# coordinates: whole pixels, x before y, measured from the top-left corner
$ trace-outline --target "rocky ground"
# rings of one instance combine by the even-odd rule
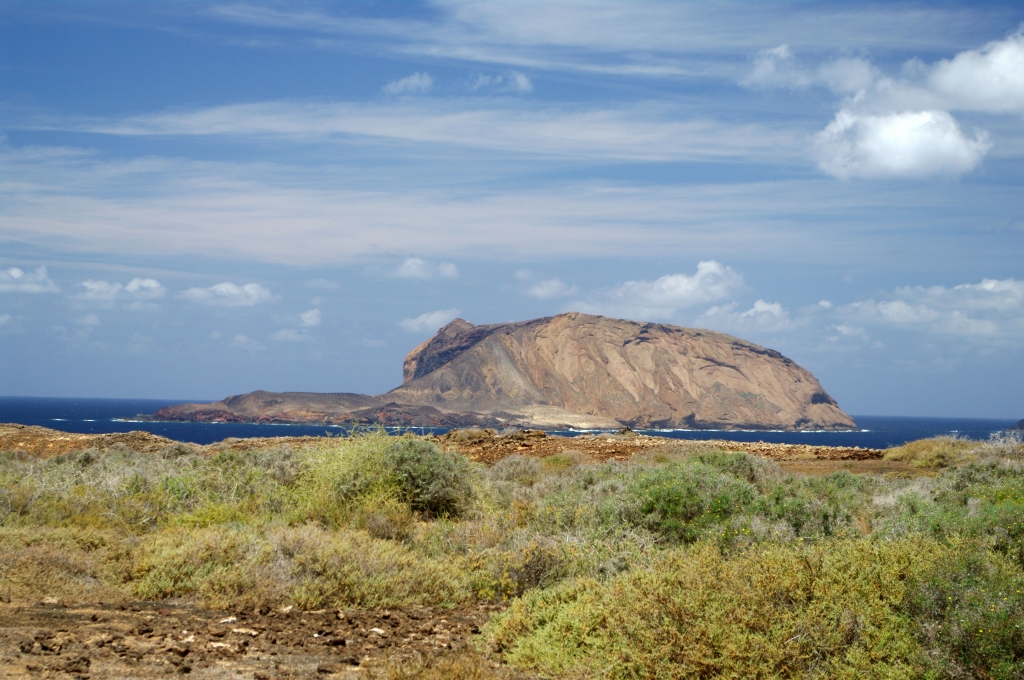
[[[50,600],[32,605],[0,604],[0,675],[11,678],[141,678],[185,675],[196,678],[295,678],[366,677],[382,665],[442,658],[447,655],[468,653],[467,645],[497,606],[489,605],[453,610],[422,607],[390,611],[330,610],[303,612],[291,609],[244,612],[218,612],[164,603],[100,604],[68,606]],[[483,656],[479,663],[491,665]]]

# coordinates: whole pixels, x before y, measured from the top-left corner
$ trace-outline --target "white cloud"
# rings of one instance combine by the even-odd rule
[[[773,48],[762,50],[755,60],[753,68],[740,82],[745,86],[759,88],[785,88],[794,89],[808,87],[813,82],[810,76],[796,64],[793,53],[788,45],[783,44]]]
[[[281,329],[272,335],[271,339],[280,342],[301,342],[309,339],[309,335],[305,330],[287,329]]]
[[[533,84],[529,77],[520,72],[512,71],[507,74],[501,75],[479,75],[470,86],[470,89],[475,91],[484,90],[489,90],[503,92],[516,92],[523,93],[532,91]]]
[[[436,265],[421,258],[411,257],[405,260],[394,272],[395,276],[403,278],[429,279],[439,275],[443,278],[458,278],[459,274],[457,267],[451,263],[443,263]]]
[[[410,332],[419,333],[426,331],[435,331],[456,318],[461,311],[456,308],[453,308],[420,314],[418,317],[405,319],[398,323],[401,327]]]
[[[758,298],[749,310],[738,312],[736,302],[713,306],[700,315],[693,323],[697,326],[727,332],[742,334],[758,332],[774,332],[791,329],[789,313],[778,303],[770,303]]]
[[[528,289],[528,295],[541,299],[545,299],[575,294],[578,290],[576,286],[567,284],[556,278],[539,282]]]
[[[540,0],[532,2],[433,2],[431,18],[362,18],[325,10],[280,5],[282,9],[248,4],[222,4],[206,11],[222,19],[245,25],[277,28],[282,39],[291,30],[304,45],[312,44],[333,50],[359,41],[395,51],[401,58],[423,57],[519,67],[648,77],[717,76],[734,74],[731,56],[750,49],[751,44],[778,44],[787,40],[799,49],[818,52],[871,45],[885,50],[940,49],[993,15],[993,11],[981,8],[972,12],[963,6],[923,8],[905,4],[844,5],[839,16],[832,5],[804,5],[796,12],[773,3],[746,4],[639,0],[627,3]]]
[[[949,100],[951,108],[999,113],[1024,113],[1024,32],[1019,32],[1001,41],[990,42],[981,49],[961,52],[950,60],[943,60],[934,65],[928,78],[928,83],[933,91]]]
[[[416,278],[425,279],[430,277],[432,272],[426,261],[420,258],[407,258],[399,267],[395,272],[395,276],[406,278]]]
[[[5,326],[10,323],[13,319],[12,315],[7,313],[3,313],[5,314],[0,314],[0,326]]]
[[[885,177],[917,178],[939,176],[957,176],[975,168],[991,146],[985,133],[979,131],[974,139],[966,137],[950,114],[940,110],[898,113],[883,115],[860,115],[844,108],[816,138],[820,168],[827,173],[843,179]]]
[[[87,327],[95,327],[101,325],[99,318],[96,314],[88,314],[81,317],[76,320],[76,324]]]
[[[98,302],[110,302],[120,298],[126,298],[133,301],[128,307],[132,309],[152,309],[154,305],[141,302],[163,297],[167,289],[154,279],[148,278],[134,278],[126,286],[116,282],[110,282],[103,280],[86,280],[77,285],[84,288],[84,292],[78,295],[77,299]]]
[[[429,73],[423,72],[418,72],[401,79],[390,82],[382,88],[386,93],[395,95],[412,94],[420,94],[429,91],[433,85],[433,80]]]
[[[752,70],[739,80],[741,85],[756,89],[802,89],[814,86],[825,86],[837,93],[854,93],[869,87],[874,81],[877,75],[877,69],[865,59],[853,57],[841,57],[823,63],[813,70],[806,67],[799,63],[788,45],[784,44],[774,48],[762,50],[755,59]]]
[[[115,299],[118,292],[124,287],[120,284],[99,280],[86,280],[79,284],[86,290],[79,297],[85,299],[106,301]]]
[[[629,281],[606,294],[602,299],[595,302],[581,302],[573,304],[581,311],[617,315],[640,320],[672,317],[679,310],[728,298],[743,286],[742,276],[730,268],[714,260],[700,262],[694,275],[680,273],[663,276],[654,281]]]
[[[516,271],[514,274],[515,279],[521,281],[528,281],[532,279],[534,275],[533,271],[529,269],[524,268]]]
[[[267,348],[257,341],[242,334],[237,334],[230,343],[230,346],[253,352],[264,350]]]
[[[321,309],[311,309],[299,315],[300,320],[303,326],[308,327],[315,327],[320,325],[321,321]]]
[[[26,272],[19,268],[14,267],[6,270],[0,270],[0,292],[47,293],[55,293],[60,291],[59,287],[48,277],[46,267],[39,267],[33,272]]]
[[[843,57],[821,64],[816,71],[816,80],[836,92],[845,93],[853,93],[861,91],[869,87],[877,77],[877,69],[867,60],[860,58]]]
[[[1020,340],[1024,335],[1024,282],[1010,278],[1001,280],[985,279],[979,283],[958,285],[951,288],[942,286],[897,288],[889,299],[860,301],[837,309],[839,315],[851,318],[863,325],[911,329],[938,335],[969,336]]]
[[[148,278],[133,278],[124,288],[125,292],[135,297],[142,298],[158,298],[163,297],[167,289],[154,279]]]
[[[206,288],[191,288],[182,293],[183,298],[196,302],[224,306],[252,306],[272,299],[272,294],[267,288],[255,283],[251,283],[240,286],[230,282],[225,282]]]
[[[821,307],[825,309],[830,309],[833,307],[833,303],[831,301],[827,300],[820,300],[817,304]]]
[[[654,161],[751,158],[796,160],[801,152],[796,134],[777,124],[719,122],[702,110],[685,109],[664,101],[653,100],[617,105],[562,104],[524,108],[523,102],[488,99],[482,102],[453,99],[408,102],[400,99],[381,103],[275,101],[221,106],[189,110],[173,110],[118,119],[81,119],[27,118],[7,127],[18,129],[81,131],[124,136],[249,136],[319,140],[350,144],[353,136],[450,145],[548,157],[619,159]]]

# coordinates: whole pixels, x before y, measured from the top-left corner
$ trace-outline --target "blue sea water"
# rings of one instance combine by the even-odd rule
[[[74,433],[104,433],[143,430],[175,440],[207,445],[231,437],[318,436],[347,434],[346,428],[331,426],[256,424],[152,422],[132,420],[138,414],[151,414],[163,407],[183,402],[178,400],[85,399],[14,397],[0,397],[0,423],[16,423],[41,426]],[[1013,425],[1015,421],[1006,419],[896,417],[888,416],[853,416],[861,431],[847,432],[719,431],[715,430],[643,430],[644,433],[679,439],[714,439],[836,446],[859,446],[865,448],[884,448],[931,436],[954,434],[971,439],[982,440]],[[445,428],[404,428],[419,432],[443,433]],[[558,431],[557,434],[576,435],[576,431]],[[400,428],[388,428],[394,433]]]

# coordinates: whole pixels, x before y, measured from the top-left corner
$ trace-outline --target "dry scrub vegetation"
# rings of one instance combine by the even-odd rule
[[[1024,677],[1024,445],[1007,435],[985,443],[940,439],[906,445],[888,455],[942,469],[936,477],[901,479],[840,472],[826,477],[791,476],[770,460],[680,442],[625,461],[598,462],[572,451],[541,459],[513,455],[486,467],[421,439],[370,432],[298,449],[282,446],[204,456],[188,445],[171,445],[157,455],[128,450],[80,451],[44,461],[14,450],[0,453],[0,598],[32,602],[48,596],[72,602],[175,599],[214,608],[459,606],[487,602],[509,603],[484,629],[479,650],[519,669],[561,677],[675,678],[680,677]],[[491,677],[492,669],[473,655],[428,666],[378,669],[381,678]]]

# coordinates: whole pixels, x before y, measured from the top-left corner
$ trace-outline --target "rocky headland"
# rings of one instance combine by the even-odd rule
[[[447,427],[514,427],[602,429],[623,427],[650,428],[797,430],[855,430],[856,423],[842,411],[811,373],[777,352],[725,334],[664,324],[643,323],[572,312],[528,321],[477,326],[458,318],[409,353],[405,360],[403,384],[383,395],[255,392],[208,404],[182,404],[159,410],[153,419],[210,422],[344,423]]]

